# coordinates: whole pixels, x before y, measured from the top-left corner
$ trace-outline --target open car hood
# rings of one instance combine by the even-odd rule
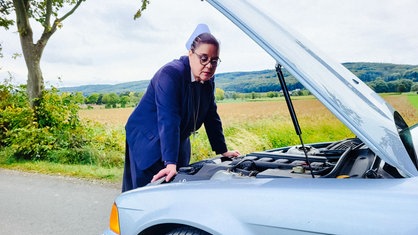
[[[293,32],[282,23],[266,15],[246,0],[206,0],[210,4],[223,14],[249,36],[290,73],[306,88],[324,104],[327,108],[384,161],[400,170],[404,176],[418,176],[416,165],[416,154],[412,145],[407,149],[398,133],[398,129],[408,127],[395,109],[346,68],[339,63],[329,59],[311,45],[302,37]]]

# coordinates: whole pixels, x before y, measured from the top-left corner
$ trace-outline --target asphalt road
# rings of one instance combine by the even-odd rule
[[[88,235],[101,234],[104,229],[108,226],[109,215],[112,203],[115,198],[120,192],[120,186],[76,179],[72,178],[20,172],[0,169],[0,234],[17,235],[44,235],[48,234],[61,235],[73,234],[82,235]]]

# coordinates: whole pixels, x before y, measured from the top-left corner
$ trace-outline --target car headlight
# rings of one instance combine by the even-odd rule
[[[118,209],[116,203],[113,203],[110,215],[109,227],[114,233],[119,234],[120,234],[119,218],[118,213]]]

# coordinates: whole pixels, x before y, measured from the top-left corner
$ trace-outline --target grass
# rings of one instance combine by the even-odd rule
[[[282,99],[274,99],[273,101],[243,102],[222,102],[218,104],[218,111],[222,119],[225,136],[229,149],[238,149],[242,154],[295,144],[299,144],[299,139],[295,132],[286,104]],[[310,97],[297,97],[293,102],[302,132],[302,136],[305,144],[316,142],[337,140],[354,136],[351,132],[317,100]],[[46,162],[10,162],[7,158],[7,153],[0,153],[0,166],[4,168],[48,174],[76,177],[94,180],[101,180],[120,184],[124,169],[117,167],[101,167],[93,165],[68,165]],[[79,114],[82,119],[102,123],[115,133],[114,139],[117,144],[124,144],[124,132],[123,128],[133,108],[121,108],[119,109],[103,109],[81,110]],[[418,119],[418,94],[412,94],[402,95],[396,94],[382,96],[399,111],[409,125],[416,123]],[[192,161],[197,161],[214,155],[210,148],[203,126],[197,135],[191,139],[192,147]]]
[[[408,100],[415,108],[416,109],[418,109],[418,96],[415,92],[415,94],[410,94],[407,96]]]
[[[0,164],[2,168],[21,171],[37,173],[55,175],[73,177],[81,178],[89,180],[98,180],[110,183],[116,183],[121,182],[123,172],[123,168],[107,168],[91,165],[71,165],[54,163],[43,161],[38,161],[34,162],[30,161],[22,161],[6,164]]]

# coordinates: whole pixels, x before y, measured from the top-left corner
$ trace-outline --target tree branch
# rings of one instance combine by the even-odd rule
[[[28,36],[32,37],[33,34],[30,25],[28,16],[26,13],[28,12],[29,4],[28,0],[13,0],[13,4],[15,9],[16,17],[16,22],[18,31],[21,36]]]
[[[60,22],[64,21],[67,17],[74,13],[75,11],[80,5],[83,1],[86,1],[84,0],[77,0],[77,2],[73,8],[67,13],[62,17],[56,20],[56,21],[58,20]]]
[[[50,23],[52,11],[52,0],[47,0],[46,2],[46,6],[45,21],[43,27],[44,25],[44,32],[49,31],[50,29],[50,27],[51,23]]]
[[[45,29],[39,40],[37,44],[40,46],[42,45],[46,45],[46,43],[53,34],[61,24],[61,22],[65,20],[68,16],[72,15],[75,11],[81,4],[81,3],[85,1],[86,0],[77,0],[77,1],[73,8],[64,15],[63,17],[55,19],[53,24],[52,27],[47,27],[51,29],[49,29],[45,28]],[[49,25],[50,18],[52,11],[52,0],[48,0],[47,5],[47,9],[48,25]],[[51,4],[51,10],[49,13],[48,10],[49,4]]]
[[[140,18],[142,14],[142,12],[146,9],[148,4],[149,4],[149,0],[142,0],[141,8],[138,10],[137,11],[134,16],[134,19]]]

